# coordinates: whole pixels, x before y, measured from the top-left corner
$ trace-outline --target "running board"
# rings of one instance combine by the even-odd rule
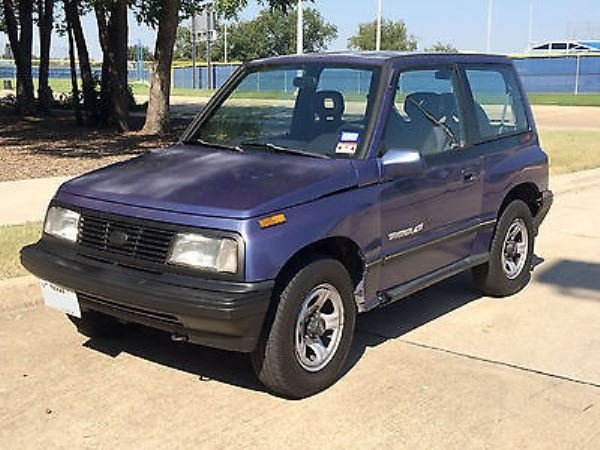
[[[484,253],[478,255],[470,256],[411,281],[397,286],[381,292],[379,296],[381,300],[380,305],[389,304],[406,297],[416,292],[433,285],[443,280],[451,277],[459,273],[471,268],[487,262],[489,258],[489,253]]]

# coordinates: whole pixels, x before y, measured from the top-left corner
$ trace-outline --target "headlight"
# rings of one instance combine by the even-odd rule
[[[74,211],[61,207],[53,206],[48,209],[44,225],[44,232],[49,235],[69,241],[73,242],[77,242],[80,214]]]
[[[171,264],[186,266],[199,269],[219,272],[236,273],[238,268],[238,244],[236,240],[228,238],[216,238],[205,236],[200,234],[182,233],[175,236],[167,261]]]

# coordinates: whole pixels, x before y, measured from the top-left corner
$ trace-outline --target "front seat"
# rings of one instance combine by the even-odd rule
[[[345,103],[343,95],[340,92],[331,90],[323,90],[315,93],[313,101],[313,110],[317,120],[315,124],[316,135],[328,133],[336,132],[342,124],[342,119],[345,109]]]

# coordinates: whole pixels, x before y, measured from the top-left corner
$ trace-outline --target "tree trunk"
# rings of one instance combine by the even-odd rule
[[[121,131],[129,130],[128,118],[127,59],[127,2],[123,0],[117,0],[111,7],[109,11],[103,6],[97,3],[94,7],[99,31],[99,39],[103,52],[103,59],[101,97],[103,113],[104,118],[111,117]]]
[[[100,116],[99,118],[102,123],[107,123],[113,108],[112,108],[110,96],[110,59],[109,61],[110,49],[108,35],[108,27],[106,17],[106,9],[98,3],[95,3],[94,10],[98,27],[100,45],[104,56],[103,59],[101,77],[100,100]]]
[[[71,74],[72,94],[72,101],[76,119],[77,124],[82,124],[82,119],[79,101],[79,94],[77,74],[76,67],[74,46],[73,37],[70,21],[67,19],[67,30],[69,49],[70,70]]]
[[[127,38],[128,34],[127,13],[127,0],[116,0],[111,9],[110,18],[108,25],[108,31],[110,50],[113,56],[109,68],[111,84],[110,89],[114,117],[120,130],[125,131],[129,131],[129,125],[128,120],[129,116],[127,66]]]
[[[50,50],[53,22],[54,4],[54,0],[39,0],[38,4],[39,12],[39,24],[40,60],[38,82],[38,90],[39,108],[42,113],[48,113],[53,99],[52,92],[49,86],[49,68]]]
[[[78,0],[65,0],[64,4],[66,17],[69,24],[76,44],[79,61],[79,65],[82,82],[82,87],[84,106],[86,113],[86,123],[95,123],[97,116],[97,109],[95,91],[95,82],[92,73],[87,46],[81,24],[78,4]]]
[[[142,133],[147,134],[161,134],[167,131],[169,123],[169,113],[172,58],[178,22],[178,15],[180,0],[162,0],[154,58],[155,63],[152,76],[147,114]]]
[[[32,13],[33,7],[33,0],[20,0],[18,6],[18,21],[15,12],[15,7],[12,0],[3,0],[4,17],[11,47],[14,55],[17,72],[17,109],[23,114],[31,114],[34,110],[34,93],[32,75],[31,71],[32,65],[33,19]]]

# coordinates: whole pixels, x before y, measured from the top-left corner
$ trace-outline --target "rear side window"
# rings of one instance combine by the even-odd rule
[[[475,113],[479,131],[480,139],[484,141],[529,130],[525,110],[524,102],[513,71],[503,67],[491,67],[489,68],[466,68],[466,75],[474,100]]]

